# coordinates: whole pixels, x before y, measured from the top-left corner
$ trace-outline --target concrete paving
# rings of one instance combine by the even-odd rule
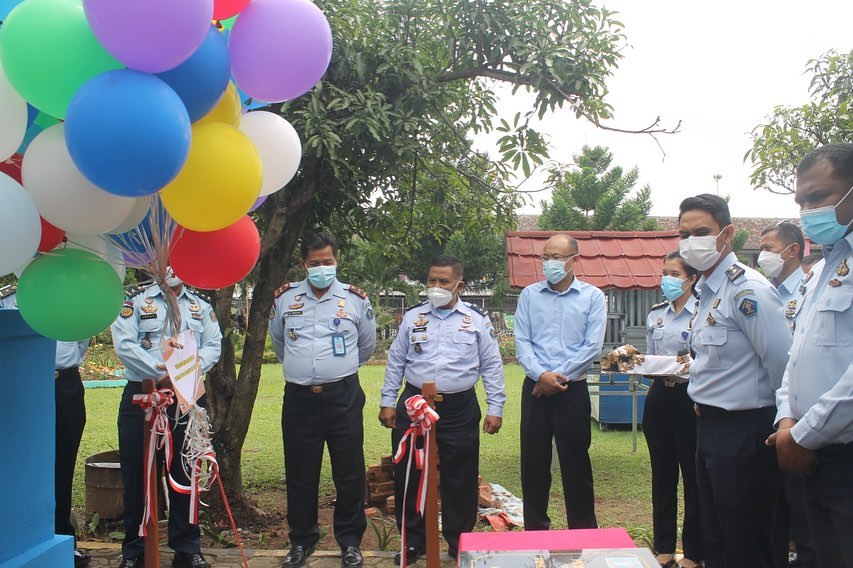
[[[121,546],[117,543],[89,542],[77,542],[78,549],[91,554],[90,568],[117,568],[120,562]],[[248,562],[250,568],[279,568],[288,550],[256,550],[244,550]],[[203,549],[202,553],[211,565],[217,568],[243,568],[242,558],[238,549]],[[317,550],[306,562],[306,568],[340,568],[340,551]],[[363,551],[365,568],[392,568],[396,566],[393,559],[394,551],[368,551]],[[163,568],[171,567],[173,553],[170,549],[166,548],[160,550],[160,563]],[[442,568],[453,568],[457,563],[446,554],[442,554]],[[413,566],[425,568],[425,560],[421,559]]]

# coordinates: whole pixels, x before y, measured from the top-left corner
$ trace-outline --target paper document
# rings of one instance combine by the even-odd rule
[[[179,403],[181,413],[187,412],[205,392],[204,388],[203,375],[194,334],[190,329],[178,334],[170,343],[165,352],[165,364]]]

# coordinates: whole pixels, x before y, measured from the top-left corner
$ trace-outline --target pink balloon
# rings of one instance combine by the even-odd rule
[[[332,47],[332,33],[325,15],[309,0],[253,0],[238,16],[230,33],[229,42],[233,75],[242,90],[255,99],[271,102],[277,102],[294,99],[310,90],[324,75],[331,59]]]
[[[188,59],[204,40],[210,26],[213,14],[213,0],[83,0],[86,17],[95,36],[111,55],[132,69],[152,73],[158,73],[174,68]]]

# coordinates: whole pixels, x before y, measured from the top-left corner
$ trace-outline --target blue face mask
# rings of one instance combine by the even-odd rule
[[[662,278],[661,287],[664,297],[671,302],[674,301],[684,293],[683,284],[684,286],[684,280],[668,275],[664,275]]]
[[[320,266],[310,267],[307,269],[308,275],[308,279],[311,285],[318,289],[325,289],[329,287],[336,277],[336,266]]]
[[[567,275],[565,268],[566,260],[545,260],[543,263],[543,273],[549,283],[556,284],[563,280]]]
[[[801,210],[800,214],[801,224],[804,232],[808,238],[812,241],[822,245],[832,245],[844,237],[851,223],[844,225],[838,223],[836,209],[850,194],[853,190],[852,186],[836,205],[832,206],[827,206],[809,210]]]

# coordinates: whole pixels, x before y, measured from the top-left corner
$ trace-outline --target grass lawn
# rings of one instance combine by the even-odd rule
[[[598,519],[601,526],[625,526],[640,544],[646,545],[651,532],[651,490],[649,458],[644,439],[640,436],[637,454],[631,454],[632,442],[630,430],[601,432],[593,421],[591,455],[594,472]],[[280,425],[283,382],[280,365],[264,365],[259,392],[243,453],[243,478],[249,493],[283,486],[283,454]],[[480,473],[487,481],[501,484],[516,495],[521,495],[519,457],[520,394],[523,372],[518,365],[506,365],[508,401],[504,413],[502,430],[495,436],[481,435]],[[87,423],[80,449],[74,489],[74,508],[81,513],[85,508],[85,494],[83,464],[86,457],[99,452],[117,448],[117,411],[122,388],[99,388],[86,390]],[[367,464],[379,463],[381,456],[391,454],[390,432],[378,423],[380,392],[385,366],[367,366],[361,368],[360,377],[367,399],[364,415],[365,433],[365,455]],[[554,473],[550,514],[554,528],[566,528],[559,472]],[[333,493],[328,458],[322,470],[321,495]],[[480,403],[485,415],[484,394],[478,385]]]

